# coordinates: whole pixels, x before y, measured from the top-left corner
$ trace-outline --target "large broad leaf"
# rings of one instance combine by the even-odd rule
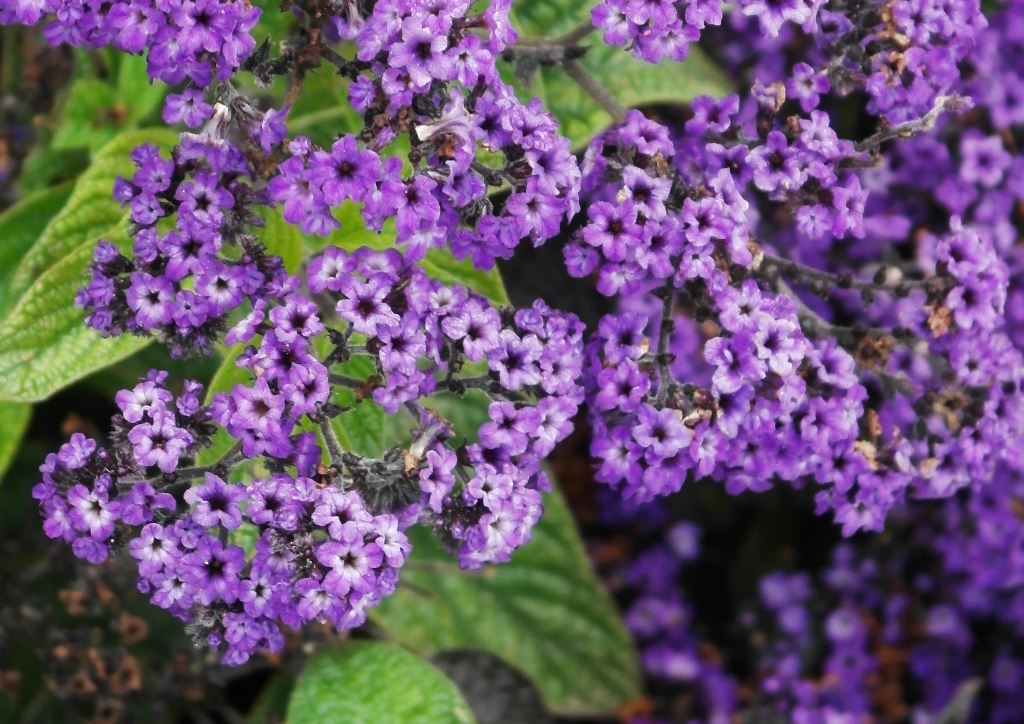
[[[288,708],[288,724],[470,724],[474,721],[469,706],[455,687],[439,670],[405,650],[388,644],[365,641],[350,641],[341,646],[323,651],[312,658],[295,686]]]
[[[8,293],[17,267],[23,257],[37,240],[45,227],[66,203],[72,190],[72,184],[67,183],[34,193],[5,211],[0,217],[0,281],[0,320],[4,316],[9,300]]]
[[[489,651],[527,674],[538,687],[549,709],[562,714],[595,715],[612,713],[619,704],[636,698],[640,692],[639,668],[634,646],[608,594],[592,571],[570,513],[560,493],[546,494],[544,518],[534,527],[533,539],[513,555],[510,563],[464,573],[426,530],[418,525],[408,531],[414,548],[395,594],[370,613],[371,620],[396,641],[424,655],[460,647]]]
[[[9,294],[11,299],[18,298],[49,268],[84,243],[94,239],[121,220],[123,212],[111,194],[116,176],[132,177],[134,166],[129,157],[130,151],[146,142],[154,143],[166,151],[178,141],[177,133],[163,129],[148,129],[124,133],[117,137],[97,153],[91,165],[79,178],[65,206],[47,225],[36,242],[23,258],[14,275]]]
[[[31,413],[31,406],[26,404],[7,402],[0,402],[0,483],[11,464],[18,449],[22,438],[27,428]]]
[[[127,109],[120,100],[116,88],[96,78],[79,78],[70,85],[66,102],[56,131],[51,141],[51,147],[56,150],[66,150],[79,148],[98,149],[116,136],[126,120]]]
[[[691,44],[688,58],[681,64],[667,59],[655,66],[633,58],[629,51],[604,44],[598,30],[579,43],[589,49],[579,63],[625,108],[664,102],[686,102],[700,95],[723,96],[733,91],[733,83],[696,44]],[[546,107],[560,122],[561,132],[572,140],[574,148],[584,144],[611,123],[612,117],[559,68],[540,68],[541,87],[521,90],[520,97],[525,101],[536,95],[541,97]],[[556,0],[552,2],[523,2],[515,4],[513,21],[521,36],[556,38],[588,20],[593,3],[588,0]]]
[[[131,336],[103,339],[93,330],[86,327],[82,310],[74,305],[78,289],[88,281],[88,264],[92,257],[95,240],[81,245],[66,257],[47,269],[28,289],[0,325],[0,400],[26,402],[42,400],[75,381],[125,358],[148,344],[152,339]],[[119,231],[123,236],[123,226],[111,230],[109,237],[114,242]]]
[[[147,72],[147,60],[142,56],[120,55],[117,82],[117,95],[119,102],[126,106],[126,122],[135,125],[152,115],[161,107],[168,90],[164,83],[151,81]]]

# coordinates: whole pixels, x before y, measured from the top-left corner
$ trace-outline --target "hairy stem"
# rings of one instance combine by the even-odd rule
[[[328,449],[332,465],[340,470],[343,464],[344,452],[338,439],[328,418],[322,414],[318,414],[317,418],[317,422]]]

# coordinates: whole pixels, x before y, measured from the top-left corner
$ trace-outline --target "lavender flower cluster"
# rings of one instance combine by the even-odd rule
[[[104,336],[124,334],[156,335],[176,357],[212,353],[214,343],[225,331],[228,316],[247,300],[261,306],[294,290],[298,280],[288,277],[279,257],[268,255],[252,229],[264,222],[254,209],[264,195],[243,181],[251,170],[243,154],[232,144],[207,142],[195,136],[184,140],[166,160],[155,146],[146,143],[131,154],[137,169],[131,180],[118,178],[113,196],[129,209],[134,233],[133,256],[129,259],[111,242],[101,242],[95,253],[92,282],[78,293],[77,304],[87,310],[86,323]],[[161,234],[158,224],[173,216],[174,228]],[[242,254],[233,259],[227,254],[231,247],[241,248]]]
[[[590,220],[612,205],[622,223],[585,226],[566,254],[568,267],[625,296],[588,344],[588,389],[599,479],[625,491],[640,506],[616,520],[622,502],[603,497],[605,520],[634,527],[633,539],[658,541],[609,573],[610,584],[632,602],[626,614],[653,689],[677,697],[635,724],[666,721],[1020,721],[1022,666],[1020,389],[1022,329],[1020,278],[1022,73],[1019,64],[1024,14],[1016,2],[993,9],[987,23],[973,3],[863,5],[898,33],[874,44],[858,12],[838,18],[821,9],[814,35],[785,24],[775,39],[737,11],[712,35],[731,74],[757,81],[750,101],[697,101],[685,127],[635,132],[636,117],[595,143],[590,153],[599,171],[582,203]],[[681,500],[655,497],[709,475],[740,491],[750,470],[759,487],[773,486],[807,465],[814,469],[819,510],[834,508],[846,531],[886,528],[883,536],[857,536],[835,547],[825,567],[801,565],[819,556],[808,550],[786,550],[787,567],[762,577],[751,602],[730,619],[729,637],[708,635],[707,612],[689,600],[688,576],[703,561],[721,561],[722,538],[696,545],[701,527],[680,518]],[[704,203],[724,168],[741,185],[749,256],[729,238],[735,222],[723,211],[703,264],[687,263],[707,244],[685,223],[686,203]],[[833,71],[857,56],[834,42],[839,27],[861,33],[863,55],[874,64],[888,41],[889,79]],[[856,138],[844,96],[852,87],[865,92],[867,111],[884,118],[876,133],[850,144],[827,131],[830,125]],[[705,444],[701,425],[726,426],[769,430],[742,454],[733,449],[743,434],[720,448]],[[772,329],[789,321],[798,329],[783,334],[801,389],[794,407]],[[667,211],[633,211],[639,172],[653,180]],[[688,476],[664,487],[657,469],[681,457]],[[820,383],[847,377],[847,402]],[[733,385],[760,387],[740,394],[742,412],[732,419]],[[742,340],[737,318],[764,314]],[[669,164],[640,146],[656,136]],[[667,219],[680,231],[666,241],[658,234]],[[682,261],[659,267],[664,245]],[[700,272],[678,282],[674,275],[695,265]],[[828,347],[828,362],[821,366],[813,352]],[[846,190],[856,189],[857,202],[844,207]],[[812,124],[829,134],[804,135]],[[712,413],[694,414],[705,399]]]
[[[17,0],[0,6],[0,24],[33,25],[46,18],[43,34],[52,45],[64,44],[95,49],[111,46],[120,51],[134,54],[147,53],[147,66],[150,77],[174,86],[186,81],[201,89],[209,88],[215,81],[226,81],[256,46],[251,33],[260,17],[260,9],[246,2],[211,0],[185,3],[165,0],[134,2],[91,3],[84,0]]]
[[[46,23],[49,41],[148,53],[149,77],[177,86],[164,107],[164,120],[193,128],[167,158],[148,145],[134,151],[135,174],[117,182],[113,195],[130,210],[132,249],[102,242],[78,301],[90,326],[105,335],[156,335],[176,357],[211,353],[220,339],[243,348],[236,361],[253,379],[206,399],[193,381],[175,398],[158,372],[122,394],[108,446],[77,438],[47,460],[37,492],[47,531],[93,562],[124,546],[140,563],[140,587],[234,663],[281,645],[281,628],[316,619],[348,629],[395,586],[409,547],[404,531],[416,521],[430,525],[468,569],[503,560],[530,537],[549,483],[540,466],[586,403],[598,480],[643,504],[699,479],[713,478],[732,493],[814,485],[817,513],[832,513],[845,534],[883,530],[887,515],[912,499],[996,495],[984,514],[1004,519],[1011,479],[1023,469],[1024,288],[1019,247],[1024,81],[1008,58],[1022,56],[1022,9],[1012,3],[988,26],[977,0],[758,2],[604,0],[592,14],[605,39],[647,60],[682,59],[702,34],[715,41],[720,64],[752,92],[691,101],[682,122],[661,124],[632,109],[590,143],[580,163],[539,100],[522,103],[497,72],[516,40],[508,1],[400,0],[289,3],[296,32],[258,47],[250,35],[260,11],[236,2],[19,2],[0,8],[0,23]],[[526,240],[538,245],[562,232],[578,213],[584,218],[565,248],[566,268],[620,305],[584,340],[580,320],[545,306],[501,310],[469,290],[432,281],[417,263],[438,248],[487,270]],[[362,123],[324,147],[287,129],[291,98],[275,108],[248,98],[233,82],[246,74],[263,89],[283,75],[296,83],[321,66],[337,72]],[[260,243],[261,207],[270,207],[306,234],[330,237],[341,229],[337,211],[357,208],[366,230],[393,233],[397,250],[328,248],[295,277]],[[410,439],[374,459],[343,449],[334,430],[351,403],[412,416]],[[462,441],[429,403],[433,393],[479,394],[489,399],[478,442]],[[836,609],[837,662],[860,677],[864,639],[845,609]],[[773,667],[787,665],[807,628],[767,593],[765,605],[784,634]],[[653,673],[687,670],[667,639],[662,653],[648,654]],[[219,463],[195,464],[221,430],[235,442]],[[707,674],[715,709],[729,713],[727,676]],[[806,700],[795,675],[771,685],[789,703]],[[803,606],[811,585],[797,576],[777,584]],[[686,618],[684,603],[670,598],[652,606],[674,623]],[[683,526],[673,536],[689,552],[693,533]],[[863,711],[855,691],[838,708]],[[255,534],[250,552],[239,545],[243,529]]]
[[[933,98],[934,105],[917,119],[893,121],[859,143],[839,138],[817,95],[796,94],[803,112],[781,118],[791,84],[756,84],[749,100],[696,98],[690,119],[674,133],[631,110],[624,124],[593,140],[582,165],[587,221],[564,254],[570,275],[595,276],[600,293],[621,296],[620,313],[604,319],[588,344],[586,384],[598,478],[640,501],[675,492],[688,480],[712,476],[734,493],[766,489],[779,482],[820,484],[818,512],[832,511],[845,532],[883,529],[886,513],[907,496],[942,497],[991,478],[1001,461],[1019,469],[1021,355],[1003,328],[1011,272],[985,219],[972,218],[970,205],[982,189],[998,187],[1012,161],[995,136],[983,145],[975,128],[964,131],[966,181],[943,192],[944,221],[924,217],[925,204],[863,171],[882,163],[882,145],[908,137],[907,146],[937,143],[926,133],[947,113],[962,113],[972,105],[957,87]],[[879,238],[898,243],[916,222],[924,224],[914,262],[905,265]],[[918,184],[932,178],[951,185],[956,173],[939,174],[907,169]],[[895,144],[895,159],[924,158]],[[895,263],[877,264],[887,254]]]
[[[442,3],[403,0],[375,3],[367,14],[355,3],[347,4],[348,11],[334,16],[324,30],[327,38],[353,40],[358,51],[352,61],[320,49],[350,79],[349,96],[352,107],[364,116],[364,129],[357,135],[341,136],[329,150],[317,148],[300,136],[288,146],[289,155],[268,187],[272,200],[283,205],[286,219],[310,233],[326,234],[339,226],[330,210],[347,201],[359,203],[367,227],[378,231],[393,218],[398,242],[416,260],[429,249],[448,246],[458,258],[470,256],[479,268],[490,268],[497,258],[507,259],[521,239],[528,238],[538,245],[558,232],[562,221],[578,211],[578,170],[567,139],[558,135],[555,120],[535,101],[524,106],[497,73],[496,58],[517,35],[508,20],[508,5],[498,2],[477,13],[468,2]],[[380,158],[402,133],[407,136],[412,174],[403,180],[399,157]],[[488,197],[488,188],[506,187],[511,193],[498,210]]]
[[[278,651],[284,642],[280,625],[296,628],[307,621],[329,621],[341,631],[362,624],[366,610],[394,591],[410,546],[403,530],[417,521],[432,527],[467,569],[504,560],[527,540],[542,511],[540,492],[551,489],[540,462],[569,431],[580,400],[582,328],[577,318],[552,311],[542,303],[517,311],[497,309],[476,293],[430,279],[399,252],[330,248],[310,262],[307,282],[312,298],[293,290],[271,307],[264,297],[226,334],[228,343],[246,345],[235,364],[252,372],[252,382],[218,392],[203,405],[201,384],[189,381],[177,398],[165,388],[166,373],[153,372],[133,389],[121,391],[108,448],[78,434],[43,464],[43,481],[36,489],[49,536],[70,542],[76,555],[98,564],[114,549],[125,548],[139,562],[139,587],[159,606],[189,622],[197,638],[222,649],[224,663],[241,664],[256,650]],[[338,388],[355,391],[357,405],[379,405],[393,415],[404,407],[413,413],[414,428],[407,446],[395,445],[377,460],[341,448],[331,421],[346,410],[331,397]],[[451,424],[421,402],[439,390],[463,395],[477,389],[491,399],[478,442],[457,444]],[[222,429],[235,443],[218,462],[205,466],[188,466]],[[96,276],[133,264],[108,244],[97,248]],[[154,314],[153,305],[140,312],[130,289],[110,304],[117,318]],[[234,537],[245,526],[256,542],[247,552]],[[371,361],[372,375],[353,376],[353,360]],[[256,470],[256,480],[234,483],[232,469]]]

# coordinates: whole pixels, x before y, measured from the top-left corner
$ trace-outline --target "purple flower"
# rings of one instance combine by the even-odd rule
[[[239,503],[246,498],[246,490],[244,486],[227,484],[220,478],[212,473],[205,473],[205,483],[185,491],[184,498],[187,503],[194,506],[191,513],[192,519],[201,526],[208,528],[219,526],[232,530],[242,525],[242,516]]]
[[[164,492],[157,493],[151,484],[145,482],[141,482],[133,485],[131,490],[122,504],[121,519],[125,524],[135,526],[152,520],[155,511],[163,510],[174,511],[176,507],[174,497],[168,493]]]
[[[194,551],[185,554],[181,559],[178,567],[182,581],[193,588],[195,600],[203,605],[209,605],[218,600],[229,604],[235,602],[243,589],[238,575],[245,564],[245,554],[241,547],[232,545],[226,547],[218,540],[209,536],[203,536],[199,541]]]
[[[91,491],[83,485],[78,484],[71,487],[67,492],[68,510],[68,517],[76,529],[87,534],[96,541],[103,541],[111,536],[119,516],[121,502],[117,500],[110,500],[105,489],[97,486]]]
[[[391,290],[389,285],[382,280],[376,278],[364,281],[356,278],[350,278],[342,282],[340,289],[343,297],[336,306],[337,313],[352,325],[356,332],[372,337],[377,335],[378,326],[393,326],[399,324],[400,318],[393,312],[391,307],[384,301]]]
[[[178,560],[180,553],[173,536],[162,526],[155,523],[149,523],[143,527],[138,537],[129,542],[129,554],[138,561],[140,575],[150,579]]]
[[[136,462],[143,467],[156,466],[164,473],[171,473],[177,468],[179,460],[184,451],[193,443],[193,437],[188,431],[178,426],[175,415],[162,406],[161,402],[148,411],[152,421],[136,425],[128,432],[128,440],[133,444],[133,452]]]
[[[542,346],[535,336],[531,334],[521,337],[511,330],[503,329],[499,335],[498,345],[487,354],[490,369],[498,374],[502,387],[509,390],[517,390],[524,386],[539,384],[541,376],[538,364]]]
[[[324,588],[336,596],[346,596],[351,592],[358,593],[371,591],[375,583],[374,571],[383,564],[383,553],[376,543],[365,543],[362,536],[350,528],[342,531],[341,539],[324,542],[316,550],[316,557],[319,562],[330,569],[323,583]]]

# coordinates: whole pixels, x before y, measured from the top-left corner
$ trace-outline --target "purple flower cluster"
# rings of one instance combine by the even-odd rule
[[[132,55],[147,52],[147,70],[150,78],[175,86],[187,81],[199,89],[208,88],[215,80],[226,81],[256,47],[251,33],[260,17],[261,9],[249,3],[233,0],[120,0],[104,3],[95,3],[84,0],[18,0],[4,3],[0,11],[0,24],[34,25],[42,19],[48,19],[43,34],[52,45],[69,45],[95,49],[109,46]]]
[[[247,161],[233,144],[214,145],[186,138],[167,160],[149,143],[133,150],[132,157],[137,169],[131,180],[119,178],[114,189],[115,198],[128,207],[135,234],[132,259],[127,258],[114,244],[102,240],[95,250],[91,284],[81,290],[75,302],[86,310],[86,324],[106,336],[128,333],[141,335],[154,334],[170,347],[173,356],[208,354],[225,328],[228,315],[247,299],[264,303],[272,297],[283,296],[295,287],[296,279],[288,277],[279,258],[268,254],[250,229],[264,222],[253,210],[261,195],[242,180],[251,172]],[[241,246],[242,253],[233,259],[221,252],[228,246]],[[173,216],[174,228],[162,234],[157,225]]]
[[[370,380],[346,380],[391,413],[411,404],[420,416],[420,430],[435,430],[433,441],[427,440],[410,453],[416,464],[423,460],[418,479],[424,511],[458,543],[460,565],[476,568],[484,563],[508,560],[509,553],[528,539],[531,529],[541,513],[540,492],[550,488],[546,477],[539,463],[569,432],[583,393],[578,383],[581,373],[582,324],[573,316],[554,312],[542,303],[513,312],[497,310],[481,296],[430,280],[420,268],[409,265],[398,251],[372,252],[366,248],[351,254],[333,247],[310,262],[309,290],[336,298],[335,312],[347,324],[346,337],[337,339],[336,353],[344,357],[352,353],[347,334],[366,338],[365,351],[373,353],[377,376]],[[452,451],[441,442],[453,432],[417,406],[417,400],[438,391],[464,392],[477,388],[492,398],[488,407],[489,421],[479,429],[479,441]],[[266,370],[262,355],[256,355],[253,363]],[[536,398],[536,405],[523,404]]]
[[[604,0],[591,12],[594,25],[603,31],[603,40],[610,45],[625,46],[632,51],[633,55],[650,63],[659,63],[664,56],[679,62],[685,60],[691,43],[697,42],[706,26],[722,25],[724,8],[721,0],[695,0],[683,3],[670,0]],[[769,38],[775,38],[787,22],[799,26],[809,34],[817,32],[819,11],[827,4],[822,0],[783,0],[779,2],[767,2],[763,0],[741,0],[735,8],[744,16],[757,19],[762,33]]]
[[[524,106],[498,75],[495,58],[516,35],[507,20],[508,7],[498,1],[482,12],[472,12],[469,3],[390,0],[376,4],[365,18],[352,3],[351,13],[334,17],[326,30],[357,45],[356,59],[344,68],[351,69],[350,102],[365,118],[361,134],[341,136],[329,149],[317,149],[304,136],[295,139],[268,190],[273,200],[284,205],[285,218],[309,233],[327,234],[340,226],[331,210],[346,202],[359,203],[367,227],[379,231],[393,218],[398,242],[414,260],[422,257],[427,249],[449,245],[458,258],[471,256],[478,267],[489,268],[496,258],[508,258],[522,238],[538,244],[552,236],[578,209],[578,171],[568,140],[558,135],[555,120],[535,102]],[[403,179],[401,159],[380,155],[402,135],[408,136],[411,174]],[[488,197],[489,188],[507,187],[511,194],[498,209]]]
[[[139,564],[139,586],[157,605],[188,621],[196,638],[223,650],[223,662],[237,665],[259,650],[277,651],[283,644],[281,624],[294,628],[314,619],[345,629],[362,624],[367,610],[393,591],[410,546],[403,530],[418,521],[431,527],[469,569],[504,560],[528,539],[542,512],[541,492],[551,488],[540,462],[569,431],[580,400],[582,326],[577,318],[553,311],[540,302],[524,310],[499,309],[466,288],[434,281],[397,250],[347,252],[332,246],[308,265],[308,289],[323,306],[297,291],[298,280],[263,298],[226,335],[227,343],[247,345],[235,362],[252,373],[252,381],[215,394],[208,405],[201,404],[202,386],[188,381],[176,399],[165,387],[166,373],[152,373],[133,389],[119,392],[109,449],[78,435],[42,465],[43,481],[36,489],[48,536],[65,539],[79,556],[96,563],[124,545]],[[331,397],[345,389],[358,405],[378,405],[393,415],[407,408],[414,416],[410,442],[391,447],[379,460],[342,449],[331,420],[348,410]],[[465,396],[470,389],[487,395],[489,421],[479,429],[479,442],[455,444],[452,424],[425,405],[437,390]],[[189,466],[220,430],[235,443],[212,466]],[[195,265],[156,251],[163,270],[177,267],[201,280],[208,267],[219,263],[212,253]],[[231,470],[258,460],[266,472],[247,484],[235,483]],[[98,263],[96,271],[123,270],[130,262],[120,256]],[[247,536],[256,543],[248,551],[239,544]]]
[[[586,379],[598,478],[641,500],[672,493],[689,479],[713,476],[733,492],[766,489],[779,482],[820,484],[818,512],[832,511],[847,535],[859,529],[882,530],[886,512],[909,491],[925,497],[945,497],[973,481],[989,480],[1000,460],[1016,457],[1013,443],[1024,431],[1017,409],[1022,358],[1001,329],[1013,273],[999,257],[1008,246],[1011,156],[998,138],[969,130],[960,144],[961,180],[949,153],[939,146],[948,171],[922,173],[919,147],[937,145],[926,132],[944,120],[943,111],[960,112],[971,107],[955,77],[928,86],[909,107],[921,117],[896,114],[877,133],[857,143],[837,137],[828,111],[818,109],[834,80],[813,70],[824,56],[819,46],[793,66],[789,82],[755,83],[751,97],[697,98],[683,127],[672,132],[631,111],[624,124],[594,139],[582,164],[587,222],[566,249],[566,267],[574,277],[594,275],[600,293],[622,295],[619,314],[605,318],[588,345]],[[877,258],[889,252],[877,239],[900,243],[935,202],[904,193],[903,182],[936,193],[945,207],[945,223],[928,219],[913,264],[878,266]],[[887,141],[908,138],[896,176],[863,171],[879,164]],[[966,39],[984,23],[965,20],[962,27],[937,29]],[[780,117],[791,94],[806,114]],[[949,41],[947,51],[966,53],[971,44]],[[764,67],[778,71],[771,52],[761,52]],[[989,207],[971,202],[993,189]],[[784,38],[762,45],[783,53]]]
[[[912,478],[899,457],[907,454],[904,441],[862,437],[860,425],[867,393],[858,377],[855,357],[828,336],[820,339],[796,300],[755,276],[764,266],[763,253],[753,242],[740,181],[795,200],[811,166],[837,189],[857,190],[852,198],[863,199],[856,180],[843,180],[822,160],[823,149],[832,148],[832,163],[843,157],[843,148],[820,115],[805,127],[789,155],[767,143],[742,154],[731,154],[726,145],[710,151],[720,157],[684,165],[692,142],[677,154],[666,130],[633,113],[625,125],[599,138],[587,153],[585,187],[614,200],[593,202],[589,210],[590,222],[565,252],[570,273],[578,277],[598,271],[598,289],[605,294],[652,292],[660,301],[661,315],[633,311],[605,318],[588,344],[586,383],[599,480],[622,487],[627,496],[643,500],[675,492],[690,477],[712,476],[725,482],[731,492],[766,489],[779,479],[799,485],[806,478],[828,485],[821,498],[822,510],[833,510],[848,532],[864,527],[880,530],[886,511],[899,499]],[[734,98],[704,104],[687,126],[688,134],[725,133],[731,124],[721,109],[737,108]],[[824,211],[836,236],[858,228],[863,202],[851,203],[832,193],[833,208]],[[704,329],[673,323],[676,304],[694,309]],[[694,346],[701,346],[709,371],[682,357]],[[667,159],[673,158],[685,172],[673,173]],[[698,384],[678,382],[690,376]]]
[[[183,500],[167,491],[130,473],[131,462],[85,438],[78,434],[43,466],[43,482],[33,490],[47,519],[44,528],[49,536],[72,541],[75,554],[97,564],[105,558],[112,540],[123,546],[128,529],[127,551],[139,564],[139,590],[150,595],[152,602],[189,623],[196,638],[216,649],[223,647],[222,663],[240,665],[258,650],[279,651],[284,643],[280,623],[295,629],[309,621],[332,622],[340,631],[362,624],[367,610],[393,591],[410,545],[395,514],[371,515],[357,492],[317,484],[313,479],[280,473],[245,484],[229,484],[213,472],[205,472],[203,483],[184,492]],[[148,409],[147,416],[159,418],[169,393],[150,378],[124,396],[130,410]],[[255,549],[248,553],[230,540],[244,526],[255,527]],[[135,462],[148,469],[145,452],[141,456],[136,445]],[[132,431],[152,427],[144,422]]]

